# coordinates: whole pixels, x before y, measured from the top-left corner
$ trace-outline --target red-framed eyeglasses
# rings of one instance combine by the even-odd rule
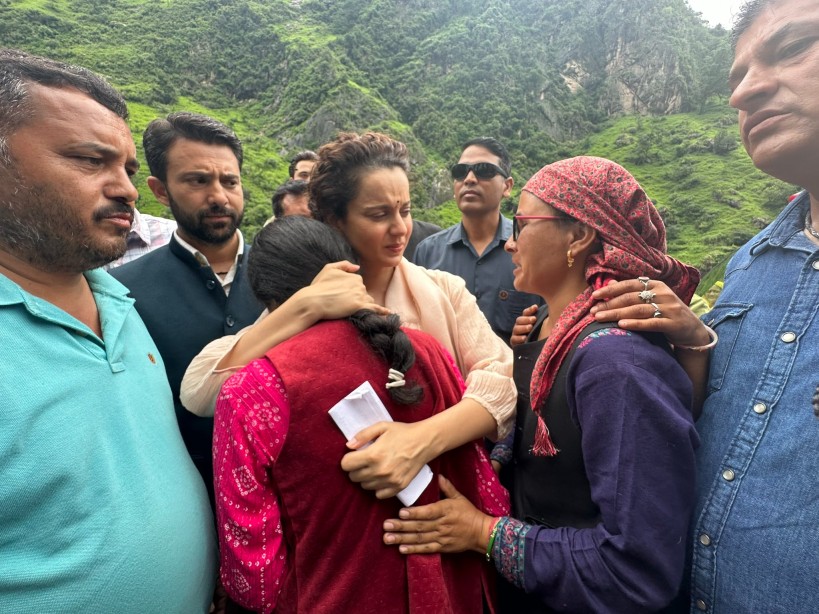
[[[526,215],[515,215],[512,219],[513,224],[512,235],[513,240],[517,241],[521,230],[521,228],[518,223],[518,220],[562,220],[569,219],[564,216],[548,216]]]

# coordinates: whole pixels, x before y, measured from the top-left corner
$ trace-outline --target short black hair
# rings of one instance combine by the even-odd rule
[[[477,146],[486,149],[499,158],[499,166],[506,172],[507,176],[511,176],[511,160],[507,149],[501,142],[494,138],[484,136],[471,139],[464,143],[461,148],[461,153],[470,146]]]
[[[172,145],[180,138],[213,145],[223,145],[229,147],[235,156],[241,171],[243,160],[243,150],[241,142],[232,129],[215,119],[204,115],[183,111],[169,114],[166,118],[160,118],[152,121],[147,127],[143,135],[143,146],[150,173],[164,183],[167,176],[167,154]]]
[[[284,197],[288,195],[300,196],[308,193],[309,184],[305,181],[295,181],[291,180],[280,186],[274,193],[272,199],[272,203],[273,215],[278,218],[284,216],[283,203]]]
[[[32,95],[27,85],[34,84],[54,88],[70,88],[82,92],[124,120],[128,120],[128,112],[125,100],[119,92],[100,76],[85,68],[65,63],[13,49],[0,49],[0,161],[8,162],[7,138],[33,114]]]
[[[291,160],[288,169],[290,179],[295,177],[294,176],[298,162],[306,160],[316,161],[318,160],[318,156],[314,151],[310,150],[304,150],[296,154]]]
[[[772,3],[776,0],[747,0],[741,7],[734,20],[731,35],[732,46],[735,48],[738,40],[741,36],[753,23],[757,19],[763,8]]]

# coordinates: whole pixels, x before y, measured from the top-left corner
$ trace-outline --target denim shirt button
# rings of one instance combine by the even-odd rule
[[[699,536],[699,540],[700,544],[707,547],[711,545],[711,539],[709,535],[707,534],[702,534]]]
[[[722,476],[724,480],[730,482],[734,480],[735,478],[735,473],[734,471],[730,469],[725,469],[727,470],[723,471]]]
[[[796,339],[796,334],[792,332],[787,332],[781,335],[781,340],[785,343],[791,343],[795,341]]]
[[[762,403],[756,403],[753,407],[753,411],[758,414],[762,415],[763,414],[767,411],[767,407],[766,404]]]
[[[812,268],[815,270],[819,271],[819,260],[817,260],[812,263]]]
[[[695,604],[698,610],[702,611],[706,611],[707,609],[707,604],[702,599],[698,599]]]

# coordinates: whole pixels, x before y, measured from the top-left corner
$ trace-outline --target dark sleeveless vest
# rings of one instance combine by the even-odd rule
[[[553,457],[536,457],[531,454],[537,422],[537,415],[532,411],[530,397],[530,383],[535,364],[546,340],[537,341],[540,328],[548,313],[541,308],[534,328],[526,342],[514,348],[514,378],[518,392],[518,400],[512,466],[505,469],[504,483],[510,491],[512,502],[512,516],[528,523],[553,528],[561,527],[588,528],[601,523],[600,510],[592,499],[582,453],[582,434],[577,424],[572,420],[566,393],[568,371],[578,346],[590,334],[602,329],[617,327],[612,323],[591,323],[583,329],[560,367],[545,407],[541,411],[559,453]],[[512,614],[545,614],[553,611],[537,599],[502,580],[499,584],[500,612]],[[650,342],[671,351],[664,337],[657,334],[644,334]]]
[[[287,440],[272,472],[280,494],[283,531],[287,546],[289,561],[276,612],[335,613],[339,612],[382,613],[480,613],[483,601],[483,586],[488,567],[476,552],[457,555],[401,555],[396,547],[384,545],[382,523],[389,518],[396,518],[401,505],[397,499],[377,500],[374,494],[351,482],[340,466],[346,440],[327,413],[331,407],[367,379],[396,421],[412,422],[424,419],[458,402],[463,393],[438,342],[422,332],[406,330],[416,351],[416,363],[405,376],[425,386],[424,400],[414,406],[399,406],[390,399],[385,388],[388,366],[365,344],[352,324],[345,320],[323,322],[272,349],[267,355],[280,372],[292,408]],[[463,446],[429,464],[435,473],[442,472],[469,498],[476,501],[477,486]],[[436,477],[416,504],[430,503],[441,498]]]
[[[582,433],[571,417],[566,396],[567,373],[578,345],[589,333],[614,326],[609,323],[592,323],[583,330],[560,367],[542,415],[549,428],[551,437],[559,452],[555,457],[540,457],[531,455],[538,416],[532,411],[530,399],[530,383],[535,364],[546,341],[536,339],[546,314],[542,313],[525,343],[513,348],[514,356],[513,374],[518,393],[517,409],[512,464],[504,470],[504,484],[510,491],[512,503],[512,516],[525,522],[553,528],[562,527],[586,528],[596,526],[601,521],[599,509],[592,500],[582,453],[581,439]],[[499,588],[501,612],[520,614],[552,612],[542,602],[501,580]]]

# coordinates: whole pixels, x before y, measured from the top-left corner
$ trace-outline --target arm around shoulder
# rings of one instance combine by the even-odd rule
[[[225,357],[229,355],[240,339],[244,335],[254,327],[248,326],[235,335],[225,336],[215,340],[205,346],[202,350],[192,361],[186,371],[180,386],[180,401],[187,410],[202,417],[213,417],[217,398],[220,390],[225,381],[236,371],[245,365],[240,364],[230,368],[218,368],[224,361]]]

